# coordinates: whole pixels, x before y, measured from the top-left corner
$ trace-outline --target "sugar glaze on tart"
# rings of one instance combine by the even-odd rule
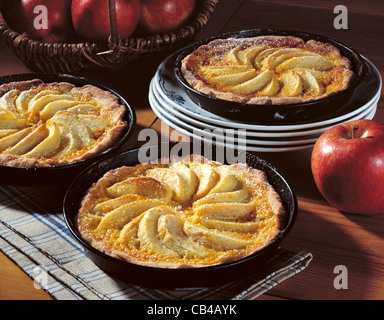
[[[80,87],[65,82],[57,83],[45,83],[37,78],[36,80],[8,83],[0,86],[0,165],[16,167],[48,167],[72,163],[85,159],[106,149],[116,141],[127,124],[124,120],[125,107],[119,104],[119,98],[111,93],[91,85]]]
[[[245,164],[223,165],[195,155],[184,158],[176,158],[160,163],[139,164],[131,167],[124,166],[108,172],[87,191],[77,217],[77,225],[82,237],[98,250],[119,259],[141,265],[165,268],[201,267],[220,264],[245,257],[261,249],[271,242],[280,232],[282,218],[285,214],[284,207],[278,194],[268,182],[265,173]]]
[[[240,38],[218,39],[200,47],[183,59],[181,69],[183,76],[192,87],[201,92],[215,97],[237,102],[253,104],[286,104],[297,103],[321,99],[347,88],[354,76],[351,61],[347,58],[341,55],[339,50],[333,45],[313,40],[305,41],[300,38],[289,36],[271,36],[247,38]]]

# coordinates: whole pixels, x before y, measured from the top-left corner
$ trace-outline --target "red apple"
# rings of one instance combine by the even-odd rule
[[[320,192],[330,205],[342,212],[349,213],[372,214],[384,213],[384,124],[371,120],[357,120],[335,126],[322,134],[316,143],[312,152],[311,164],[314,180]]]
[[[74,27],[77,33],[87,41],[99,42],[106,41],[111,34],[109,17],[108,2],[107,0],[72,0],[72,19]],[[115,4],[116,8],[117,21],[118,31],[121,38],[128,38],[135,30],[140,20],[141,10],[140,0],[116,0]]]
[[[150,33],[165,33],[179,28],[191,15],[195,7],[195,0],[142,0],[142,13],[140,25],[146,31]]]
[[[26,32],[33,40],[48,42],[65,42],[69,41],[73,35],[73,28],[71,18],[71,0],[17,0],[14,11],[15,29],[22,33]]]

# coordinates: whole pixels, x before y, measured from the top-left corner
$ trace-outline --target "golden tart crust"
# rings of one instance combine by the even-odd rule
[[[88,158],[103,151],[115,143],[124,129],[127,125],[124,119],[125,107],[119,104],[119,98],[111,93],[91,85],[80,87],[65,82],[45,83],[38,79],[33,80],[9,83],[0,86],[0,164],[13,167],[48,167],[69,164]]]
[[[245,164],[224,165],[196,155],[183,158],[172,158],[158,163],[140,164],[129,167],[124,166],[108,172],[88,190],[82,202],[77,219],[78,229],[83,238],[100,251],[122,260],[141,265],[165,268],[181,268],[210,266],[236,260],[254,253],[267,245],[279,234],[285,211],[280,197],[267,180],[266,174]]]
[[[250,38],[240,38],[218,39],[200,47],[183,59],[181,69],[183,76],[192,87],[201,92],[222,99],[236,102],[254,104],[288,104],[306,102],[324,98],[347,88],[354,76],[351,61],[347,58],[341,55],[339,50],[333,45],[313,40],[305,41],[300,38],[289,36],[261,36]]]

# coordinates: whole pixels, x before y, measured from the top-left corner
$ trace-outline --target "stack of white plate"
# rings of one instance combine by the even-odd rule
[[[151,81],[149,92],[149,101],[153,110],[160,119],[171,128],[194,139],[227,147],[246,150],[253,152],[281,152],[298,150],[312,147],[320,135],[333,126],[349,121],[361,119],[372,119],[376,112],[381,90],[381,78],[380,82],[380,88],[375,96],[366,104],[348,113],[326,120],[304,124],[290,125],[269,126],[244,123],[224,118],[206,111],[193,102],[182,85],[169,75],[173,72],[162,72],[166,64],[162,63]]]

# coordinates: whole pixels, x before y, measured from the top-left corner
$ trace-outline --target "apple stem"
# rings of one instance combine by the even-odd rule
[[[352,135],[352,139],[354,139],[356,134],[358,129],[359,129],[359,125],[357,124],[353,126]]]

